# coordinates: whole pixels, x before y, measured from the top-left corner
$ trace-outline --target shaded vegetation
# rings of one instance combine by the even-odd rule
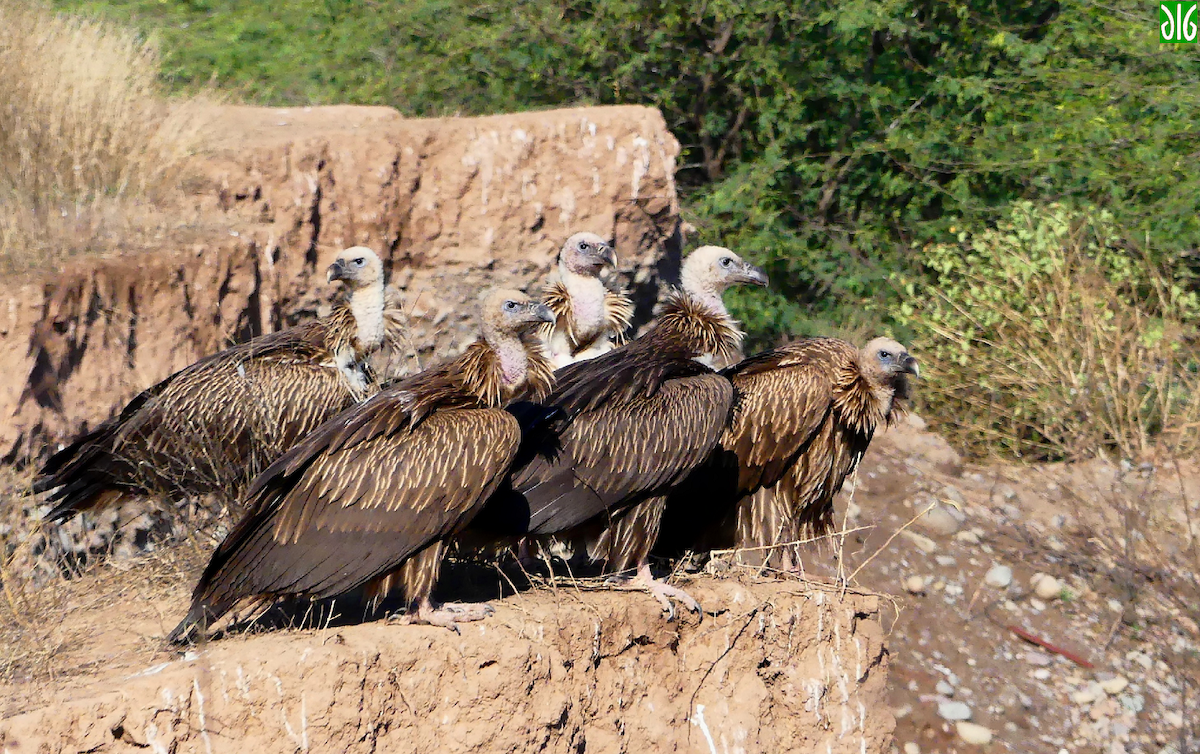
[[[184,90],[212,81],[260,104],[358,103],[391,105],[410,115],[471,114],[579,104],[644,104],[659,107],[684,148],[679,176],[687,211],[703,242],[728,244],[768,267],[776,290],[739,296],[735,303],[759,345],[787,335],[889,329],[903,339],[917,334],[917,321],[897,313],[906,293],[897,280],[939,280],[920,249],[954,239],[954,229],[992,227],[1020,201],[1105,213],[1108,227],[1174,283],[1192,288],[1200,263],[1199,179],[1195,169],[1200,143],[1200,45],[1159,45],[1155,10],[1135,1],[1042,0],[1017,5],[984,0],[847,0],[842,2],[607,0],[417,0],[413,2],[294,0],[268,4],[239,0],[58,0],[59,8],[82,9],[131,23],[160,41],[163,78]]]

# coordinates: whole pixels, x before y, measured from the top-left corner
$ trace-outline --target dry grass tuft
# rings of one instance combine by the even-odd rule
[[[208,104],[202,97],[167,103],[157,82],[158,58],[153,46],[129,30],[98,21],[60,14],[21,0],[0,0],[0,80],[4,81],[4,99],[0,115],[0,263],[11,272],[72,253],[107,250],[118,247],[133,225],[125,215],[146,213],[140,200],[177,186],[189,157],[199,149]]]
[[[1056,205],[1044,208],[1021,205],[997,228],[959,236],[959,242],[925,249],[925,262],[938,278],[938,284],[911,291],[924,304],[901,313],[918,334],[912,346],[928,376],[919,393],[944,435],[978,457],[992,453],[1043,460],[1077,459],[1108,451],[1135,462],[1173,454],[1186,456],[1200,449],[1200,368],[1195,349],[1200,301],[1115,232],[1104,213],[1076,213]]]

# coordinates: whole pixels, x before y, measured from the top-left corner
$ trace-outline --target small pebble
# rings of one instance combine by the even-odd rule
[[[1032,673],[1033,677],[1038,680],[1045,680],[1049,679],[1050,675],[1049,669],[1045,668],[1040,668]]]
[[[991,730],[981,725],[963,721],[959,721],[956,726],[960,738],[966,743],[976,745],[985,745],[991,742],[993,734]]]
[[[903,746],[904,754],[920,754],[920,747],[914,742],[908,742]]]
[[[949,536],[953,535],[960,529],[965,517],[963,513],[955,507],[941,503],[936,503],[916,521],[915,525],[923,530],[936,535]],[[921,501],[922,510],[929,504]]]
[[[954,537],[955,540],[964,544],[973,545],[980,543],[980,537],[973,531],[963,530],[956,533]]]
[[[1024,659],[1031,665],[1043,667],[1050,665],[1051,659],[1047,654],[1031,650],[1024,653]]]
[[[1011,567],[1002,565],[994,565],[987,573],[985,577],[985,582],[990,586],[1002,589],[1007,587],[1011,584],[1013,576]]]
[[[1055,578],[1047,575],[1037,581],[1034,587],[1035,594],[1043,600],[1052,600],[1058,598],[1061,594],[1063,588],[1059,581]]]
[[[953,686],[948,683],[944,680],[940,680],[936,685],[936,692],[944,696],[953,696],[955,690]]]
[[[906,529],[901,531],[899,535],[907,539],[923,552],[927,554],[932,554],[938,550],[938,545],[931,539],[915,532]]]
[[[1100,685],[1106,694],[1115,695],[1123,691],[1128,685],[1128,680],[1122,676],[1117,676],[1110,679],[1100,681]]]
[[[1105,696],[1103,688],[1097,682],[1091,682],[1083,689],[1072,694],[1072,700],[1075,704],[1082,705],[1088,705]]]
[[[956,559],[950,556],[938,555],[935,560],[939,566],[946,567],[952,566],[956,564]]]
[[[943,719],[949,721],[962,721],[970,719],[972,712],[969,706],[961,702],[941,702],[938,706],[938,715]]]
[[[1047,607],[1045,603],[1040,600],[1041,599],[1031,598],[1029,602],[1030,607],[1034,610],[1038,612],[1044,611]]]
[[[925,581],[923,577],[914,575],[908,577],[904,583],[905,590],[912,594],[919,594],[925,591]]]

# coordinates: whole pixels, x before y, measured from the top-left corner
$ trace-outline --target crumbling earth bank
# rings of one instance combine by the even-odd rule
[[[886,656],[875,597],[804,590],[797,582],[738,583],[704,578],[688,585],[704,604],[729,608],[720,615],[668,623],[645,595],[621,592],[535,591],[495,603],[497,615],[478,624],[464,626],[461,637],[439,628],[374,623],[321,630],[280,632],[219,640],[184,658],[146,657],[146,668],[132,674],[113,668],[42,708],[0,721],[0,742],[6,752],[232,751],[461,752],[881,752],[889,747],[894,722],[885,701]]]
[[[212,115],[213,149],[196,160],[195,173],[180,196],[162,200],[174,230],[156,253],[110,258],[85,257],[0,286],[0,459],[15,460],[36,456],[103,418],[142,389],[229,342],[272,331],[317,313],[331,296],[323,271],[335,250],[360,243],[380,251],[403,300],[411,327],[403,367],[410,370],[456,353],[475,335],[474,301],[480,289],[492,284],[535,288],[546,279],[559,246],[570,233],[584,228],[616,240],[622,275],[638,299],[640,320],[647,318],[660,279],[678,264],[678,206],[673,177],[678,146],[657,110],[640,107],[587,108],[476,118],[408,120],[389,108],[337,107],[282,109],[221,106]]]

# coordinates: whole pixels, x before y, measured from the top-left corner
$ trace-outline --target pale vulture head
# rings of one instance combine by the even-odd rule
[[[860,365],[864,374],[873,382],[891,386],[895,391],[895,395],[900,398],[909,398],[908,375],[919,379],[919,367],[915,358],[911,356],[905,347],[891,338],[880,337],[872,340],[860,351]]]
[[[743,260],[737,254],[726,248],[714,246],[704,246],[695,250],[684,260],[681,275],[681,285],[684,291],[690,295],[701,297],[715,296],[719,297],[730,287],[743,284],[767,287],[769,281],[767,275],[762,269]]]
[[[327,282],[341,281],[351,290],[383,284],[383,265],[377,254],[367,247],[357,246],[339,252],[334,261],[327,269]]]
[[[581,232],[573,235],[563,244],[559,256],[559,266],[572,273],[596,278],[603,268],[615,266],[617,261],[615,251],[607,241],[595,233]]]
[[[482,328],[486,339],[513,337],[532,331],[544,323],[556,321],[554,315],[547,306],[530,298],[527,294],[516,290],[506,289],[491,289],[483,294],[480,298],[482,309]]]

